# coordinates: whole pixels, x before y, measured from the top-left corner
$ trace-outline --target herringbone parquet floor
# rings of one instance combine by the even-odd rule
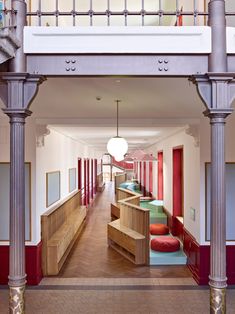
[[[124,258],[115,251],[107,246],[107,223],[110,222],[110,204],[114,199],[114,188],[112,183],[106,183],[105,190],[97,196],[93,204],[89,209],[86,227],[80,237],[75,244],[70,254],[59,275],[59,277],[66,278],[76,277],[91,278],[97,277],[108,278],[120,278],[124,277],[145,278],[167,278],[192,277],[186,266],[156,266],[152,267],[136,266]]]

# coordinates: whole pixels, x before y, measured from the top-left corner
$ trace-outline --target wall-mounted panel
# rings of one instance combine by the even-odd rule
[[[0,163],[0,201],[1,199],[0,206],[0,241],[9,241],[9,231],[10,209],[10,163],[6,162],[7,163]],[[27,242],[31,240],[31,163],[25,163],[25,236]]]
[[[235,212],[234,208],[235,204],[235,163],[226,163],[226,219],[226,237],[227,241],[235,241],[235,230],[234,226],[235,222]],[[206,190],[206,241],[210,241],[210,230],[211,216],[210,218],[211,212],[211,193],[210,195],[211,187],[211,164],[207,162],[205,166]]]
[[[76,168],[70,168],[69,171],[69,192],[71,192],[75,190],[76,188],[76,170],[77,172]]]
[[[46,207],[49,207],[60,199],[60,171],[53,171],[55,172],[50,172],[46,173]]]

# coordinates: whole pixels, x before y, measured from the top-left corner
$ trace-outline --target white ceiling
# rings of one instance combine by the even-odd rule
[[[102,126],[92,127],[62,126],[64,125],[57,126],[54,125],[49,127],[57,131],[78,141],[86,144],[91,147],[95,147],[96,149],[105,151],[106,147],[108,141],[110,137],[116,136],[116,131],[115,127],[106,127]],[[121,127],[120,130],[119,135],[125,138],[128,142],[129,149],[145,148],[170,135],[182,129],[182,127],[161,127],[163,128],[155,127],[129,127]]]
[[[116,114],[116,105],[115,100],[120,98],[120,119],[167,118],[192,118],[199,117],[204,108],[196,92],[196,87],[186,79],[172,78],[72,78],[50,78],[40,86],[39,94],[34,101],[31,108],[37,118],[83,118],[108,119],[115,118]],[[100,101],[96,101],[96,97],[101,97]]]
[[[33,117],[37,119],[37,124],[45,124],[57,131],[73,138],[97,149],[105,151],[107,140],[116,135],[116,106],[115,99],[122,99],[119,108],[120,135],[126,138],[129,143],[130,148],[145,148],[162,139],[176,132],[187,124],[196,124],[201,117],[204,107],[196,91],[195,86],[190,83],[187,79],[165,78],[50,78],[41,85],[38,94],[30,108],[33,112]]]

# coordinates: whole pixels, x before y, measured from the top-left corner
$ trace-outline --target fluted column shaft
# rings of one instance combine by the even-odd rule
[[[222,113],[213,113],[209,115],[211,127],[211,235],[210,258],[210,270],[209,283],[211,292],[210,305],[210,314],[215,313],[219,314],[226,313],[226,288],[227,284],[226,269],[226,211],[225,188],[225,136],[224,132],[225,128],[225,119],[228,114]]]
[[[25,266],[25,155],[25,119],[31,112],[27,110],[21,110],[7,109],[3,111],[10,117],[10,156],[11,160],[10,171],[10,253],[9,276],[9,287],[10,291],[9,306],[9,313],[14,314],[18,314],[25,313],[24,306],[24,293],[26,281]]]

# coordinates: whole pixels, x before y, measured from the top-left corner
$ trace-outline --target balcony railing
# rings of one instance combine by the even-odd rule
[[[208,14],[207,9],[209,0],[117,0],[30,0],[26,0],[27,4],[27,22],[29,26],[160,26],[164,25],[168,26],[199,25],[207,25]],[[0,0],[0,28],[5,27],[16,26],[17,11],[11,10],[11,0]],[[230,24],[235,15],[235,4],[227,5],[226,1],[228,19]]]
[[[14,26],[15,22],[13,21],[13,17],[15,16],[14,12],[12,9],[11,4],[11,0],[0,0],[0,29],[3,28],[10,27]]]
[[[101,25],[103,26],[122,25],[126,26],[131,25],[167,25],[172,24],[181,25],[184,17],[187,24],[196,25],[204,23],[207,15],[206,9],[207,5],[207,1],[201,0],[187,0],[187,4],[183,5],[181,0],[93,0],[56,0],[52,1],[38,0],[28,0],[28,10],[29,24],[41,26],[42,25],[59,26],[65,24],[72,26],[83,25],[90,26]]]

